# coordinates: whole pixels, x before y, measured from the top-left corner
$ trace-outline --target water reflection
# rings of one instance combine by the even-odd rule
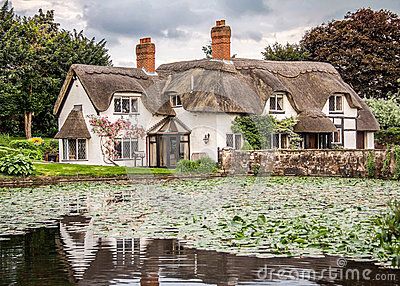
[[[263,258],[237,256],[211,251],[190,249],[185,243],[169,239],[103,238],[94,236],[90,230],[91,219],[83,216],[68,216],[61,220],[59,229],[42,229],[26,235],[14,237],[10,240],[0,242],[0,271],[1,285],[268,285],[272,284],[295,285],[333,284],[338,285],[395,285],[399,283],[400,271],[382,270],[370,263],[360,262],[348,262],[346,267],[338,269],[336,257],[314,258]],[[322,272],[330,267],[345,273],[346,269],[357,269],[361,274],[364,269],[371,269],[369,279],[374,279],[378,275],[396,274],[395,280],[378,281],[359,279],[353,275],[346,280],[337,273],[336,277]],[[299,276],[307,278],[299,280],[292,276]]]

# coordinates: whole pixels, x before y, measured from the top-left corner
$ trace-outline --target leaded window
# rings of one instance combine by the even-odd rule
[[[139,148],[138,140],[134,138],[121,138],[115,140],[114,150],[115,152],[115,158],[117,159],[121,159],[125,160],[134,159],[136,158],[136,152],[138,152]]]
[[[63,144],[62,142],[63,150],[63,160],[86,160],[87,158],[87,140],[85,139],[63,139]]]
[[[270,98],[270,111],[273,112],[282,112],[284,109],[283,102],[284,94],[282,93],[275,93],[277,94],[273,94]]]
[[[114,100],[114,113],[130,114],[139,112],[138,105],[138,98],[134,97],[115,97]]]
[[[343,112],[343,96],[341,95],[333,95],[329,97],[329,111],[332,112]]]
[[[241,134],[237,134],[230,133],[226,134],[226,146],[229,147],[234,148],[232,149],[238,150],[241,148],[242,142],[242,138]]]

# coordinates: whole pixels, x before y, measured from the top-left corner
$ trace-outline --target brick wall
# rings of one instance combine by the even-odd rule
[[[367,157],[370,152],[374,155],[376,170],[376,177],[381,177],[390,176],[394,169],[394,162],[392,153],[389,174],[382,174],[383,163],[386,157],[386,150],[268,150],[246,151],[240,151],[229,149],[222,149],[220,156],[220,165],[223,171],[227,174],[253,174],[258,172],[259,174],[282,175],[317,176],[365,177],[368,176],[366,167]]]

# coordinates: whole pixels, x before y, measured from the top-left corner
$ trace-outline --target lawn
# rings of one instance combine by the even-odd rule
[[[11,234],[30,228],[41,227],[47,220],[56,220],[79,209],[93,219],[90,227],[94,234],[102,236],[122,237],[178,238],[199,248],[266,257],[281,256],[313,256],[326,254],[360,258],[372,258],[387,262],[393,257],[392,250],[381,246],[377,235],[381,231],[375,219],[387,211],[387,201],[400,198],[400,182],[394,181],[335,178],[269,177],[261,178],[247,177],[245,178],[224,178],[201,180],[178,180],[149,184],[136,183],[131,185],[92,183],[57,185],[35,188],[8,189],[0,190],[0,233]]]
[[[51,163],[35,162],[34,165],[36,169],[35,175],[40,176],[79,176],[102,177],[110,177],[128,175],[169,175],[174,173],[174,170],[162,168],[143,168],[138,167],[134,168],[130,168],[117,166],[101,166],[87,165],[71,164]]]

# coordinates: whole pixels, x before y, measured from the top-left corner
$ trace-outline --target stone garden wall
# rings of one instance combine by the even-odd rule
[[[382,174],[383,163],[386,157],[387,150],[314,150],[309,149],[305,150],[268,150],[246,151],[240,151],[229,149],[221,149],[219,165],[225,174],[241,174],[280,175],[319,176],[363,177],[369,176],[366,166],[369,152],[374,156],[375,177],[389,177],[394,168],[394,162],[392,154],[387,174]]]

